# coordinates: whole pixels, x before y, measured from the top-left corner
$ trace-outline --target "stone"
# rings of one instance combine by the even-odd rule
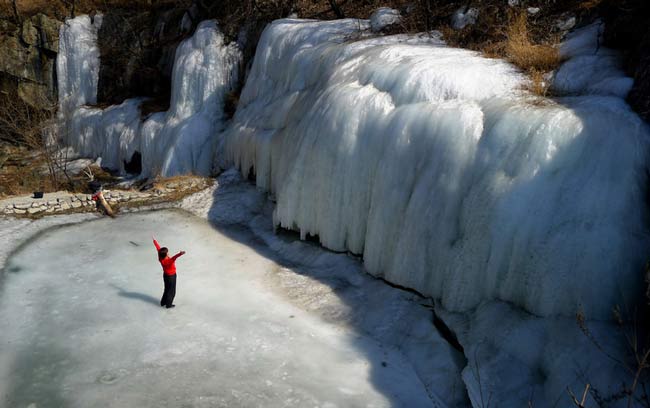
[[[8,208],[4,210],[4,213],[7,214],[13,214],[14,212],[13,208],[10,209]]]
[[[71,207],[74,208],[80,208],[82,206],[81,202],[77,201],[75,201],[71,203]]]
[[[39,46],[54,53],[58,53],[59,43],[59,28],[62,23],[55,19],[50,18],[44,14],[40,13],[33,17],[32,18],[32,25],[37,28],[39,32]]]
[[[56,210],[55,209],[54,207],[50,207],[46,209],[45,212],[48,213],[52,213]]]
[[[62,203],[61,204],[61,209],[63,210],[67,210],[71,208],[71,203],[69,203],[65,201]]]
[[[24,20],[22,27],[21,36],[23,41],[29,45],[33,46],[38,44],[38,40],[39,34],[38,30],[33,25],[31,20]]]
[[[27,81],[23,81],[18,84],[17,90],[19,98],[31,106],[36,107],[47,106],[52,104],[54,100],[52,93],[46,84],[41,84]]]
[[[55,200],[49,200],[48,202],[47,200],[47,205],[49,206],[53,206],[57,204],[58,202]]]
[[[556,22],[556,26],[559,30],[564,31],[568,31],[575,27],[576,23],[576,17],[572,16],[565,19],[561,19]]]
[[[527,10],[527,11],[530,15],[534,15],[539,13],[540,12],[540,8],[536,7],[529,7]]]
[[[42,211],[40,207],[36,208],[32,207],[34,208],[30,208],[26,211],[30,214],[34,214],[38,213]]]
[[[14,212],[16,214],[26,214],[27,210],[19,209],[15,209]]]
[[[451,24],[452,28],[456,30],[460,30],[466,27],[466,26],[475,24],[479,16],[479,9],[475,8],[462,7],[456,11],[452,17]]]
[[[25,210],[31,207],[31,203],[16,203],[18,204],[14,204],[14,206],[16,209]]]

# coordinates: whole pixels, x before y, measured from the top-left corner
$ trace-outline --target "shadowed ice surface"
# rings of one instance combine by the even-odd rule
[[[264,277],[278,268],[275,263],[213,229],[206,221],[179,211],[130,214],[115,220],[101,220],[49,230],[22,248],[8,260],[2,285],[0,332],[0,405],[41,407],[136,406],[325,406],[431,406],[426,390],[400,352],[342,326],[329,323],[287,302],[283,297],[264,288]],[[150,238],[152,234],[172,252],[187,250],[187,254],[178,261],[177,308],[164,310],[158,304],[162,289],[161,270]],[[385,369],[369,375],[371,366],[384,361]]]

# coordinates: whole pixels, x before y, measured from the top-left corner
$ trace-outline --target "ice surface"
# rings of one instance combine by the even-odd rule
[[[461,353],[450,346],[431,325],[431,310],[422,307],[422,303],[429,304],[427,300],[408,292],[394,289],[380,281],[369,277],[358,260],[345,254],[336,254],[309,243],[298,242],[296,238],[274,233],[271,218],[274,204],[266,198],[264,193],[245,181],[237,171],[230,169],[220,175],[215,186],[188,197],[182,201],[180,207],[209,220],[216,226],[244,226],[254,232],[255,238],[291,266],[291,271],[285,266],[269,277],[268,286],[280,288],[283,294],[295,303],[328,321],[353,327],[379,340],[386,347],[395,347],[401,350],[418,375],[418,380],[424,385],[434,407],[460,407],[469,405],[460,372],[466,363]]]
[[[153,114],[142,123],[139,106],[143,99],[130,99],[119,105],[104,110],[85,106],[96,102],[97,82],[99,66],[99,53],[96,42],[98,20],[93,25],[87,16],[81,16],[67,21],[61,30],[60,50],[57,67],[64,124],[64,140],[82,155],[89,157],[102,157],[102,165],[124,173],[124,161],[130,161],[134,151],[140,151],[143,162],[143,177],[160,174],[167,176],[186,173],[209,174],[212,167],[215,134],[223,129],[223,107],[225,96],[236,87],[241,53],[236,44],[226,45],[215,21],[207,21],[200,23],[192,37],[182,42],[177,48],[172,77],[172,92],[170,108],[167,112]]]
[[[586,97],[540,102],[520,91],[525,81],[509,64],[438,44],[406,44],[398,37],[345,42],[359,29],[357,20],[326,22],[283,20],[272,23],[264,32],[233,123],[225,134],[223,164],[233,163],[245,174],[255,172],[257,185],[271,192],[278,199],[274,215],[276,225],[300,231],[302,237],[317,236],[324,247],[362,255],[368,272],[437,298],[450,310],[470,310],[485,300],[503,299],[538,315],[573,315],[579,308],[592,318],[610,319],[612,307],[625,297],[634,300],[642,283],[643,252],[647,244],[643,190],[649,128],[618,97]]]
[[[47,231],[15,253],[6,265],[1,302],[0,394],[6,406],[142,406],[311,406],[435,406],[413,368],[399,350],[350,327],[328,323],[300,307],[292,305],[280,292],[269,290],[269,278],[279,274],[279,264],[257,252],[243,235],[228,236],[226,231],[217,231],[209,224],[185,213],[167,211],[127,215],[114,220],[105,219]],[[150,231],[173,251],[185,249],[188,253],[177,262],[178,274],[177,308],[168,311],[158,305],[161,288],[161,272],[150,238]],[[303,291],[318,286],[304,280]],[[421,322],[432,326],[423,312]]]

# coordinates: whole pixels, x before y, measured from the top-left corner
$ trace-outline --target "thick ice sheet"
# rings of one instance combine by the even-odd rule
[[[1,307],[0,393],[6,406],[130,406],[190,405],[195,406],[428,406],[432,404],[415,372],[397,349],[385,346],[345,326],[327,323],[268,290],[268,276],[277,273],[278,265],[253,251],[250,247],[222,235],[205,222],[183,213],[168,211],[127,215],[112,221],[105,219],[45,232],[10,258],[3,281]],[[162,284],[161,273],[149,236],[150,231],[173,251],[185,248],[189,253],[178,261],[177,309],[164,310],[158,304]]]
[[[328,22],[281,20],[269,25],[263,35],[233,123],[224,135],[223,166],[233,163],[246,175],[254,171],[257,185],[273,193],[277,200],[274,218],[276,225],[300,231],[302,237],[315,236],[328,248],[362,255],[368,272],[439,299],[450,310],[470,310],[486,299],[505,300],[538,315],[571,315],[582,309],[590,318],[609,319],[614,305],[636,297],[642,285],[643,252],[648,245],[644,191],[649,129],[620,98],[597,96],[542,100],[523,93],[524,80],[511,65],[437,43],[408,43],[400,36],[361,40],[359,36],[364,24],[351,19]]]
[[[141,98],[126,100],[122,104],[103,109],[85,106],[96,102],[97,86],[100,63],[100,53],[96,44],[98,27],[101,23],[101,16],[95,17],[94,24],[87,15],[66,21],[61,30],[60,52],[56,62],[59,85],[60,111],[64,141],[84,157],[101,157],[103,166],[124,172],[124,163],[130,161],[135,151],[140,152],[143,160],[143,177],[161,174],[165,176],[190,173],[207,175],[211,172],[215,136],[224,126],[223,106],[226,94],[236,88],[241,52],[236,44],[226,45],[215,21],[201,22],[192,37],[182,42],[176,51],[172,76],[172,93],[169,111],[156,113],[143,120],[140,111]]]
[[[100,64],[100,52],[97,42],[97,36],[103,20],[102,15],[98,13],[91,19],[87,14],[68,20],[59,28],[59,51],[56,62],[58,87],[59,115],[65,125],[69,120],[75,109],[83,105],[96,103]]]

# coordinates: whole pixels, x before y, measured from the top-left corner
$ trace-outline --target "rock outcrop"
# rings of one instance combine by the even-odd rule
[[[35,107],[41,107],[46,104],[52,104],[56,99],[56,84],[55,63],[58,50],[58,33],[61,22],[42,14],[38,14],[30,18],[26,18],[18,24],[14,21],[4,19],[0,21],[0,76],[0,89],[4,92],[16,92],[22,100]]]

